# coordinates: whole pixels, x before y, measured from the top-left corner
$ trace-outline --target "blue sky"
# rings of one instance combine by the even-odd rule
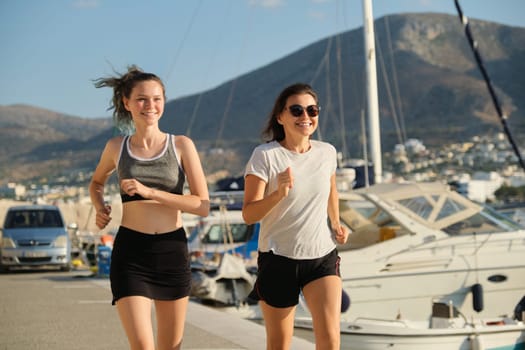
[[[168,99],[200,92],[214,87],[239,75],[259,68],[325,37],[362,26],[362,0],[156,0],[146,1],[124,0],[0,0],[0,40],[2,44],[0,72],[0,105],[26,104],[80,117],[101,117],[111,115],[106,111],[111,97],[110,89],[96,89],[91,80],[125,70],[128,65],[135,64],[160,76],[166,84]],[[482,19],[525,28],[525,0],[459,0],[464,12],[470,18]],[[453,0],[373,0],[374,19],[389,14],[412,12],[437,12],[457,15]]]

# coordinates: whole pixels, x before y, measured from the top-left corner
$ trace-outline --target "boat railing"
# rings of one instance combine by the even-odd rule
[[[381,325],[381,324],[385,325],[390,326],[394,325],[400,327],[408,328],[413,326],[413,322],[407,321],[409,320],[399,319],[385,319],[379,318],[363,317],[359,317],[354,320],[354,323],[358,323],[360,322],[364,323],[368,322],[372,322],[376,325]]]

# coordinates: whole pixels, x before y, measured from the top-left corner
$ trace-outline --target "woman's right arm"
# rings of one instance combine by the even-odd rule
[[[278,174],[278,189],[265,197],[264,196],[266,182],[257,176],[250,174],[246,175],[245,179],[243,207],[242,212],[244,221],[248,224],[253,224],[259,221],[267,215],[283,198],[287,196],[289,191],[293,185],[293,178],[290,167],[286,169],[286,170]]]
[[[98,164],[95,170],[89,185],[89,190],[91,201],[96,211],[96,224],[101,230],[110,222],[111,218],[110,216],[111,208],[104,203],[104,186],[108,179],[115,170],[116,160],[116,156],[118,155],[120,144],[120,138],[114,138],[108,141],[103,151]]]

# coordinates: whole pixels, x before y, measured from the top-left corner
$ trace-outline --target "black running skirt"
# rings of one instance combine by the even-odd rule
[[[186,233],[183,228],[165,234],[146,234],[126,228],[121,226],[116,236],[112,252],[110,272],[110,279],[113,298],[113,306],[118,299],[128,296],[142,296],[157,300],[173,300],[189,296],[191,287],[191,272]]]

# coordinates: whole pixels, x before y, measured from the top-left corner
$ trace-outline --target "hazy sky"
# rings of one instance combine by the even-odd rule
[[[168,99],[200,92],[214,87],[237,76],[262,67],[316,41],[334,34],[362,26],[362,0],[156,0],[146,1],[124,0],[0,0],[0,40],[2,44],[0,72],[0,105],[26,104],[81,117],[99,117],[111,115],[106,111],[111,97],[111,89],[96,89],[91,80],[125,70],[128,65],[135,64],[160,76],[166,84]],[[525,28],[525,0],[459,0],[466,16]],[[374,19],[389,14],[413,12],[437,12],[458,15],[453,0],[373,0]]]

